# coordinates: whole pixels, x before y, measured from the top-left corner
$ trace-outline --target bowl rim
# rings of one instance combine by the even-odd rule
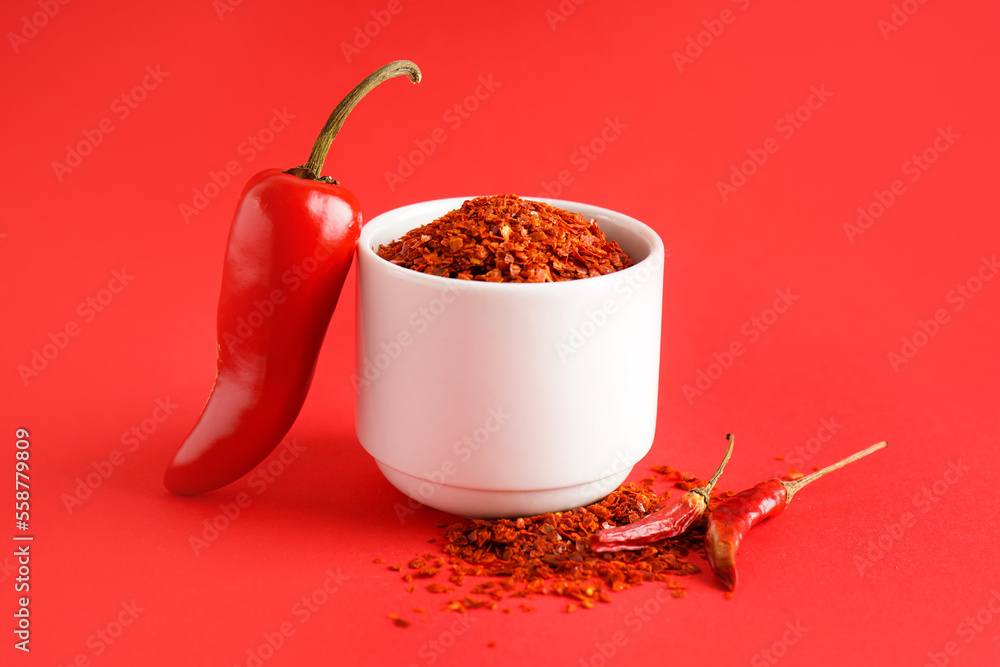
[[[665,258],[664,244],[658,233],[648,225],[626,214],[596,205],[568,200],[530,197],[524,198],[581,213],[592,220],[602,216],[611,221],[613,225],[626,228],[648,245],[648,251],[645,257],[624,269],[608,274],[572,280],[540,283],[536,282],[492,282],[437,276],[399,266],[379,256],[372,247],[371,237],[378,232],[383,223],[383,218],[397,217],[407,211],[420,208],[444,208],[444,213],[459,207],[466,201],[483,195],[474,195],[465,197],[449,197],[412,203],[391,209],[377,215],[362,226],[357,246],[359,258],[373,259],[393,275],[406,279],[424,281],[430,286],[438,286],[447,289],[498,289],[502,290],[521,289],[537,290],[544,289],[572,289],[583,283],[596,288],[602,282],[612,281],[631,280],[636,273],[661,269]],[[608,238],[613,238],[599,221]],[[586,212],[577,209],[584,208]]]

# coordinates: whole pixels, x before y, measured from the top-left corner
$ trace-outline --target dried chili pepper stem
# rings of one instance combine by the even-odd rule
[[[888,446],[887,441],[882,441],[826,467],[799,479],[790,481],[782,480],[782,484],[785,488],[786,494],[785,504],[790,503],[795,493],[805,486],[829,473],[867,456],[872,453]]]
[[[793,481],[771,479],[723,500],[709,514],[705,540],[706,553],[710,566],[727,590],[731,591],[735,589],[737,582],[735,557],[744,536],[752,527],[764,519],[779,515],[788,504],[796,492],[813,481],[829,473],[887,446],[888,442],[882,441],[803,478]]]
[[[724,458],[706,486],[693,489],[690,491],[702,495],[707,504],[710,499],[711,492],[723,472],[726,465],[730,459],[732,454],[734,443],[734,436],[731,434],[727,434],[728,447]]]
[[[591,537],[591,546],[594,552],[601,553],[640,549],[646,545],[682,535],[703,515],[708,506],[712,489],[722,473],[733,451],[734,439],[733,434],[727,434],[728,446],[724,459],[706,486],[688,490],[681,498],[633,523],[599,531]]]
[[[291,169],[286,172],[305,178],[333,183],[338,183],[330,177],[322,177],[321,172],[328,152],[334,139],[351,111],[366,94],[385,81],[397,76],[405,75],[414,83],[418,83],[423,76],[417,64],[407,60],[398,60],[380,67],[369,75],[344,97],[331,113],[314,144],[307,163]]]

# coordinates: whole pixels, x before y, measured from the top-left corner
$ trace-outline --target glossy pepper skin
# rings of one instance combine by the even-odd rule
[[[351,110],[371,90],[390,78],[405,75],[415,84],[422,78],[419,68],[408,60],[397,60],[375,70],[344,97],[331,114],[316,140],[307,163],[285,171],[268,169],[251,178],[240,197],[227,244],[217,319],[218,362],[215,385],[198,421],[169,464],[164,477],[165,486],[175,494],[192,495],[210,491],[241,478],[271,453],[292,426],[307,396],[320,348],[354,256],[362,222],[360,207],[354,196],[330,177],[321,175],[327,152]]]
[[[216,382],[202,415],[168,467],[164,480],[169,491],[184,495],[198,494],[224,486],[250,471],[272,451],[291,427],[305,400],[323,339],[353,258],[362,222],[361,209],[354,195],[337,184],[307,179],[275,169],[256,174],[247,184],[238,204],[227,244],[217,318],[218,361]]]

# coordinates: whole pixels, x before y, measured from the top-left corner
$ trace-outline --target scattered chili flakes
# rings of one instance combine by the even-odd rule
[[[431,593],[438,594],[442,594],[452,592],[455,588],[446,586],[436,583],[432,583],[427,585],[426,589]]]
[[[443,555],[425,554],[408,562],[418,573],[427,572],[427,579],[446,575],[450,586],[432,581],[425,587],[431,594],[457,593],[458,597],[448,599],[441,608],[462,614],[472,609],[500,609],[504,613],[513,613],[510,606],[499,607],[504,600],[530,599],[537,595],[567,597],[566,614],[610,601],[613,593],[649,582],[661,582],[675,598],[685,597],[687,589],[678,579],[701,572],[688,558],[691,552],[703,554],[704,522],[700,522],[685,535],[646,546],[642,550],[597,554],[590,549],[590,538],[598,529],[631,523],[662,507],[669,491],[657,492],[656,487],[696,488],[706,484],[697,477],[663,465],[652,469],[659,477],[624,484],[600,501],[583,508],[516,519],[472,520],[441,526],[444,538],[442,545]],[[711,507],[733,493],[719,490],[712,495]],[[535,611],[535,607],[522,601],[518,607],[521,611]],[[412,580],[412,574],[403,574],[403,580]]]
[[[405,628],[410,627],[412,623],[400,617],[399,614],[391,613],[387,615],[390,620],[392,620],[394,625],[398,627]]]
[[[552,282],[599,276],[626,268],[634,262],[616,242],[608,239],[594,220],[589,221],[581,215],[540,202],[522,199],[513,193],[469,199],[462,206],[376,250],[379,256],[397,265],[433,275],[469,280],[496,282]]]
[[[382,564],[386,562],[384,558],[378,557],[373,560],[373,563],[378,564]]]

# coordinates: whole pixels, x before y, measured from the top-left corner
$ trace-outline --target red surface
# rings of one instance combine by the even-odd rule
[[[241,3],[219,16],[220,2],[89,3],[13,0],[0,9],[5,212],[0,223],[0,280],[3,286],[1,464],[13,478],[16,427],[31,432],[31,654],[23,655],[5,630],[3,664],[247,665],[269,635],[291,631],[263,664],[568,664],[995,665],[1000,659],[997,413],[1000,282],[997,278],[997,6],[971,2],[798,2],[587,3]],[[207,398],[214,370],[214,319],[226,233],[241,185],[256,170],[300,164],[335,101],[373,68],[402,56],[418,62],[426,76],[420,85],[391,80],[360,104],[337,140],[325,170],[355,192],[368,218],[400,204],[476,192],[560,196],[619,210],[655,226],[668,246],[659,423],[654,448],[633,475],[661,462],[705,475],[715,468],[725,432],[735,432],[738,445],[720,487],[740,490],[792,465],[806,471],[885,438],[890,448],[808,487],[782,516],[755,528],[740,552],[740,588],[728,600],[707,573],[690,579],[687,598],[672,600],[651,584],[614,596],[614,603],[568,616],[561,602],[537,600],[537,612],[452,614],[435,610],[439,597],[409,592],[374,557],[400,562],[426,550],[445,516],[428,510],[397,517],[403,498],[384,481],[353,435],[353,273],[333,319],[311,392],[273,477],[255,476],[204,498],[174,498],[161,487],[161,473]],[[17,606],[12,486],[5,485],[0,602],[9,629]],[[240,515],[196,554],[189,538],[240,501]],[[69,173],[52,165],[102,126],[100,142]],[[755,155],[760,164],[723,199],[717,184]],[[110,474],[85,499],[67,504],[82,479],[110,465]],[[377,19],[388,23],[348,58],[342,49]],[[194,198],[226,165],[236,174],[203,202]],[[20,377],[36,350],[52,356],[36,376]],[[863,234],[848,234],[861,206],[876,214]],[[416,621],[408,630],[392,626],[390,611]],[[132,109],[120,98],[146,83]],[[186,221],[180,206],[204,206]]]

